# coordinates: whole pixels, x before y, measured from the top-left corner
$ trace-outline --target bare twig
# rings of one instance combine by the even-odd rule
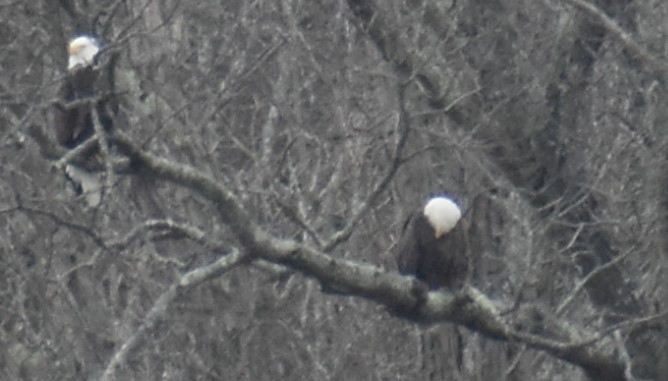
[[[323,251],[327,252],[330,251],[350,236],[359,222],[366,214],[376,200],[387,188],[402,163],[401,156],[407,139],[410,123],[408,114],[405,108],[405,84],[399,87],[399,93],[398,102],[400,111],[396,128],[396,133],[397,137],[390,164],[385,174],[374,187],[365,200],[355,211],[345,227],[333,235],[323,246]]]
[[[317,279],[342,293],[367,298],[383,304],[398,312],[409,313],[415,318],[427,321],[450,320],[495,339],[522,343],[531,348],[542,350],[556,357],[582,367],[592,378],[619,381],[625,380],[623,363],[615,356],[599,350],[583,341],[557,340],[517,330],[504,321],[495,305],[485,295],[470,287],[462,294],[453,294],[447,291],[427,292],[414,278],[386,272],[378,267],[363,265],[328,255],[324,252],[291,240],[274,237],[257,225],[246,213],[242,205],[224,185],[191,167],[161,159],[141,150],[128,138],[121,136],[119,142],[138,164],[154,176],[186,187],[212,201],[220,212],[222,220],[228,225],[239,241],[249,260],[259,257],[268,261],[283,264]],[[155,314],[149,314],[147,326],[152,326]],[[595,338],[599,336],[584,332],[581,337]],[[154,309],[162,311],[158,300]],[[556,326],[555,333],[564,331]]]
[[[109,152],[109,147],[106,132],[100,122],[98,113],[96,107],[91,107],[91,115],[93,122],[96,137],[100,150],[105,170],[105,180],[104,187],[102,187],[102,196],[107,192],[111,191],[113,184],[113,165],[111,160],[111,156]]]
[[[668,78],[668,67],[663,60],[658,59],[655,55],[650,52],[637,42],[632,35],[627,32],[612,19],[602,10],[598,7],[584,0],[561,0],[584,12],[595,19],[634,56],[653,70],[660,72],[664,78]]]
[[[139,327],[119,348],[113,355],[108,363],[104,372],[101,378],[102,381],[107,381],[116,380],[116,370],[126,364],[129,356],[132,351],[144,342],[149,334],[153,331],[159,322],[166,318],[171,306],[178,297],[193,288],[210,279],[217,277],[233,268],[243,262],[246,256],[243,252],[235,251],[219,259],[215,262],[209,265],[200,267],[184,274],[178,279],[164,292],[156,299],[150,310]]]

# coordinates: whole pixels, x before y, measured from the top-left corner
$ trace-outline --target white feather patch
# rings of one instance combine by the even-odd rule
[[[460,209],[455,202],[448,198],[444,197],[437,197],[431,199],[426,205],[423,213],[435,231],[436,238],[439,238],[453,229],[461,218],[462,214]]]
[[[89,207],[96,207],[100,204],[101,198],[101,183],[99,178],[95,173],[91,173],[80,168],[68,164],[65,168],[67,175],[75,182],[81,185],[82,192]]]
[[[78,66],[88,66],[93,64],[93,61],[100,49],[99,44],[95,39],[85,36],[80,36],[70,41],[68,48],[69,55],[68,64],[68,71]]]

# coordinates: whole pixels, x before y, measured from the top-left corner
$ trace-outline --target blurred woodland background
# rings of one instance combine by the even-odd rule
[[[661,0],[389,0],[281,1],[85,0],[0,1],[0,380],[668,380],[668,96],[668,2]],[[460,197],[469,210],[464,219],[470,238],[468,254],[475,266],[470,283],[495,306],[488,313],[514,332],[495,333],[458,312],[424,325],[392,311],[393,292],[364,293],[356,290],[368,287],[349,265],[371,265],[396,275],[394,255],[406,216],[421,206],[428,194],[445,190]],[[118,171],[100,170],[107,179],[102,204],[93,210],[71,192],[47,144],[54,139],[48,116],[67,67],[66,41],[77,33],[95,33],[115,57],[116,91],[121,100],[115,125],[139,151],[114,150]],[[332,258],[327,267],[310,264],[313,258]]]

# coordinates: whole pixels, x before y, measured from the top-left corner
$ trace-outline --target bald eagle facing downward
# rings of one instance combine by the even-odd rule
[[[59,103],[54,106],[53,113],[53,120],[56,138],[62,146],[71,149],[91,138],[95,133],[95,127],[92,109],[94,107],[100,123],[107,132],[113,127],[113,122],[107,109],[107,104],[108,97],[102,93],[110,90],[113,86],[113,70],[109,71],[107,77],[99,75],[101,71],[95,67],[96,58],[101,49],[99,41],[95,38],[90,36],[79,36],[69,41],[68,47],[68,71],[59,91]],[[89,206],[95,206],[100,202],[101,190],[98,176],[74,165],[67,165],[65,171],[68,178],[74,183],[77,190],[83,193]],[[82,158],[93,156],[94,152],[88,152]],[[77,101],[83,101],[79,104],[71,105]],[[84,102],[87,98],[91,102]]]
[[[462,210],[458,200],[452,196],[442,195],[429,200],[422,211],[417,212],[410,216],[405,225],[403,235],[398,246],[397,264],[400,272],[405,275],[412,275],[427,285],[431,289],[446,288],[453,290],[461,288],[466,280],[468,269],[468,260],[466,256],[466,239],[464,229],[459,222],[462,216]]]

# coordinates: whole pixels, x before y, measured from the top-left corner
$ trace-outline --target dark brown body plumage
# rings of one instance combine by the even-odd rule
[[[76,68],[70,71],[64,80],[59,91],[59,103],[55,104],[53,111],[55,133],[58,143],[68,148],[73,148],[93,136],[95,132],[92,116],[91,108],[94,103],[102,126],[107,130],[111,129],[113,124],[106,107],[107,100],[103,90],[97,88],[109,89],[109,86],[102,86],[98,77],[98,71],[91,66]],[[92,103],[84,102],[72,107],[72,102],[79,101],[91,98]],[[99,99],[93,98],[102,94]]]
[[[469,266],[467,255],[465,228],[461,222],[453,229],[440,238],[436,239],[434,230],[422,213],[414,213],[405,224],[401,242],[398,246],[397,262],[400,273],[407,275],[412,275],[426,284],[431,289],[436,289],[444,287],[453,290],[461,288],[466,280]]]

